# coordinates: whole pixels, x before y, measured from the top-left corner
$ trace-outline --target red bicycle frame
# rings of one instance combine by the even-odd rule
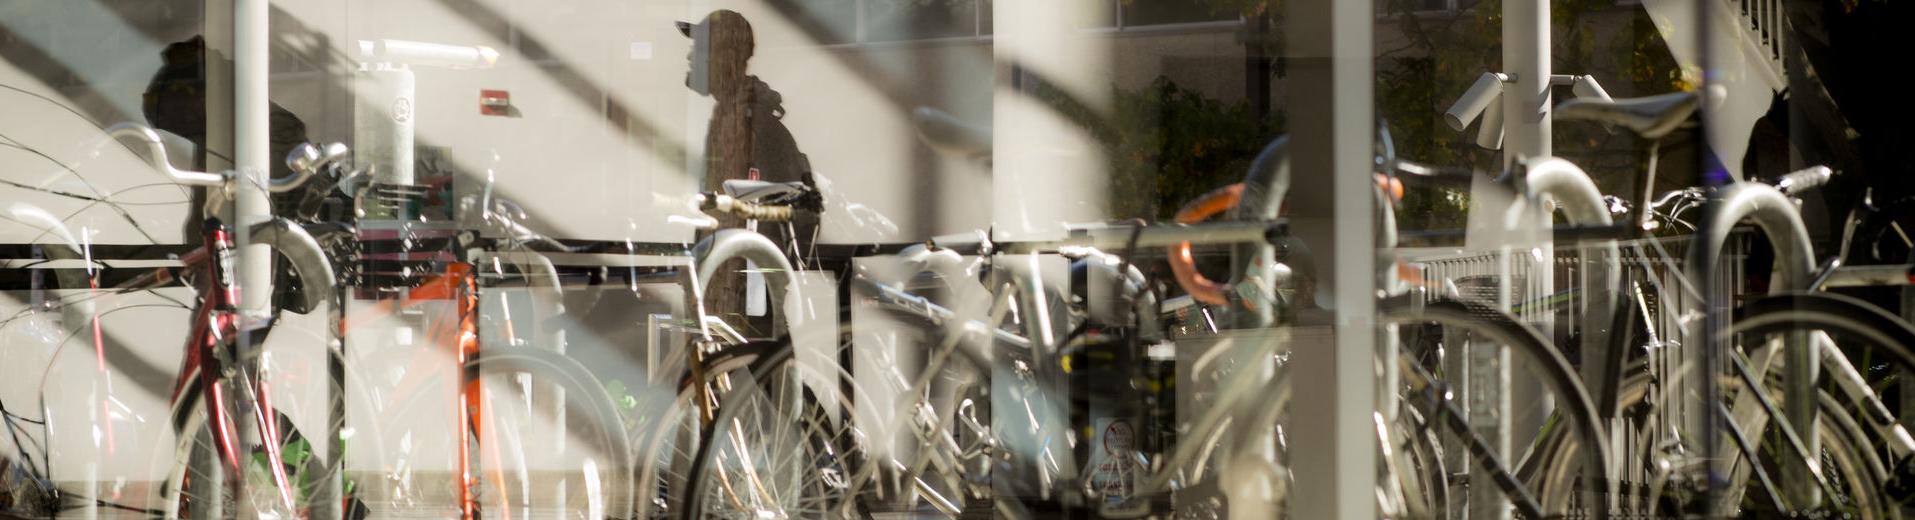
[[[240,319],[235,306],[241,288],[236,286],[229,264],[234,251],[231,230],[215,221],[209,221],[202,248],[184,260],[188,269],[201,268],[198,284],[200,302],[195,309],[181,366],[172,393],[172,400],[177,404],[189,384],[197,384],[220,461],[234,478],[228,479],[228,488],[237,496],[242,492],[244,456],[239,452],[256,444],[265,452],[279,500],[290,510],[294,505],[293,490],[286,473],[278,444],[278,421],[272,405],[269,386],[262,380],[256,366],[250,365],[251,355],[244,351],[253,346],[240,343]],[[254,432],[242,432],[240,420],[228,406],[248,403]],[[227,363],[233,363],[238,379],[224,386]],[[229,403],[228,387],[241,395]],[[253,439],[240,438],[245,434],[257,437]],[[180,435],[194,435],[183,430]]]
[[[230,380],[222,376],[232,361],[253,359],[239,342],[240,317],[236,308],[241,287],[236,287],[230,264],[234,250],[231,228],[209,222],[203,245],[181,259],[186,271],[199,273],[194,281],[200,295],[171,398],[177,403],[189,387],[200,390],[220,462],[237,476],[245,463],[242,423],[246,418],[230,408],[240,403],[249,404],[251,419],[261,441],[253,445],[264,450],[280,500],[290,509],[296,504],[278,443],[280,432],[270,387],[255,366],[235,366],[240,377]],[[336,337],[344,337],[349,323],[365,323],[432,301],[454,301],[456,319],[435,321],[425,331],[426,345],[450,347],[457,381],[455,405],[459,428],[456,481],[459,509],[466,520],[479,518],[479,503],[473,492],[482,482],[475,471],[470,447],[480,440],[486,405],[478,371],[465,370],[479,355],[479,306],[476,267],[441,253],[399,254],[398,258],[443,260],[444,271],[405,291],[401,297],[381,300],[337,324]],[[436,371],[409,372],[398,384],[398,396],[424,385]],[[502,457],[495,446],[485,455],[495,470],[492,477],[501,497],[505,492]],[[154,285],[171,281],[171,273],[160,270],[122,284],[121,288]],[[414,359],[419,362],[433,353],[431,349],[420,350]],[[243,479],[235,478],[228,481],[236,494]]]

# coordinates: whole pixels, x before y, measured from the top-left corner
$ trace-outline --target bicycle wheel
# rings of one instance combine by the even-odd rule
[[[858,515],[849,480],[851,462],[841,448],[851,441],[848,423],[822,406],[811,383],[819,378],[806,372],[817,370],[799,362],[788,345],[754,362],[751,379],[736,381],[721,403],[705,442],[700,445],[689,475],[684,518],[844,518]],[[825,381],[837,381],[835,370],[822,370],[833,377]]]
[[[632,509],[630,451],[621,420],[603,385],[575,360],[558,353],[535,348],[482,346],[479,357],[464,364],[463,374],[449,371],[419,382],[420,388],[456,388],[452,378],[460,377],[477,408],[465,424],[448,424],[442,420],[389,423],[386,435],[400,444],[392,459],[377,461],[382,472],[378,491],[367,491],[370,511],[375,518],[462,515],[459,497],[469,497],[479,517],[625,517]],[[453,417],[445,412],[444,393],[420,392],[379,411],[377,417]],[[470,476],[457,474],[455,457],[461,427],[465,429]]]
[[[1734,320],[1721,335],[1742,347],[1755,360],[1777,348],[1839,348],[1817,353],[1825,358],[1837,357],[1824,365],[1818,398],[1821,419],[1817,433],[1821,446],[1815,452],[1825,475],[1813,485],[1822,492],[1818,504],[1796,504],[1774,495],[1773,489],[1748,476],[1762,469],[1774,476],[1783,464],[1796,464],[1799,457],[1782,437],[1764,426],[1777,420],[1765,409],[1736,414],[1737,426],[1764,433],[1756,463],[1738,459],[1731,484],[1742,482],[1723,497],[1724,505],[1757,514],[1788,514],[1859,518],[1901,518],[1901,510],[1884,485],[1891,477],[1877,454],[1880,436],[1892,436],[1893,417],[1862,388],[1840,384],[1843,377],[1855,382],[1866,377],[1847,361],[1845,352],[1859,353],[1909,369],[1915,368],[1915,329],[1895,316],[1860,300],[1827,293],[1781,294],[1754,301],[1737,310]],[[1783,387],[1771,368],[1757,364],[1759,390],[1770,392]],[[1830,341],[1822,346],[1782,344],[1777,335],[1812,331],[1811,341]],[[1776,390],[1773,399],[1780,407],[1790,396]]]
[[[651,427],[637,432],[637,457],[635,463],[635,517],[643,519],[673,518],[682,517],[691,468],[703,440],[697,400],[702,393],[693,386],[685,367],[685,355],[681,352],[665,363],[664,374],[685,374],[681,380],[671,383],[656,382],[651,386],[676,389],[669,394],[649,396],[638,408],[642,423]],[[736,381],[748,381],[751,376],[751,365],[766,351],[761,344],[733,345],[707,361],[704,395],[714,399],[719,396]]]
[[[1869,405],[1834,382],[1826,367],[1816,395],[1821,420],[1815,433],[1820,448],[1815,455],[1824,471],[1824,483],[1813,484],[1823,493],[1821,504],[1811,507],[1792,504],[1779,492],[1784,464],[1799,464],[1800,458],[1770,416],[1789,398],[1781,389],[1779,366],[1742,361],[1757,373],[1724,379],[1724,405],[1718,412],[1735,418],[1720,444],[1733,471],[1718,489],[1719,511],[1744,517],[1807,516],[1862,518],[1899,518],[1902,513],[1881,494],[1888,475],[1877,448],[1880,433],[1864,427],[1894,422],[1889,416],[1858,422],[1857,417],[1870,418]],[[1704,497],[1702,466],[1684,461],[1675,432],[1682,419],[1666,409],[1662,395],[1681,387],[1681,381],[1656,381],[1645,362],[1636,362],[1618,387],[1616,400],[1623,412],[1617,419],[1619,483],[1615,504],[1623,514],[1646,517],[1677,515],[1703,507],[1697,501]],[[1915,333],[1893,316],[1851,298],[1827,294],[1770,296],[1744,306],[1723,334],[1726,345],[1741,345],[1737,355],[1756,360],[1779,343],[1768,339],[1778,334],[1809,331],[1824,333],[1842,347],[1876,354],[1890,361],[1905,364],[1913,358],[1906,345],[1915,344]],[[1545,467],[1572,459],[1583,444],[1574,439],[1558,438],[1541,444],[1532,466]],[[1763,395],[1775,408],[1745,406],[1753,398],[1747,380],[1761,381]],[[1574,483],[1551,483],[1546,493],[1562,493]],[[1728,407],[1739,396],[1746,401],[1740,412],[1731,414]],[[1753,465],[1747,453],[1755,452]]]
[[[1532,439],[1547,438],[1551,431],[1563,430],[1577,439],[1606,439],[1595,405],[1568,362],[1539,333],[1502,312],[1478,303],[1445,300],[1421,304],[1393,299],[1380,307],[1380,321],[1397,326],[1403,343],[1405,391],[1416,412],[1450,447],[1440,451],[1456,458],[1446,463],[1457,469],[1468,467],[1472,478],[1454,483],[1464,488],[1442,495],[1446,502],[1478,511],[1514,507],[1525,516],[1565,514],[1573,506],[1568,496],[1538,494],[1537,483],[1518,480],[1513,458],[1496,454],[1500,444],[1515,453]],[[1446,372],[1450,366],[1466,367],[1472,364],[1445,359],[1451,356],[1495,359],[1512,373],[1528,374],[1540,386],[1530,389],[1507,387],[1512,379],[1503,377],[1501,393],[1513,396],[1502,404],[1486,396],[1465,395],[1461,398],[1480,410],[1465,410],[1452,389],[1470,390],[1466,373]],[[1577,452],[1578,457],[1550,468],[1548,479],[1573,480],[1586,473],[1603,474],[1609,459],[1607,443],[1584,443],[1595,448]]]
[[[629,474],[630,451],[619,415],[599,381],[576,361],[555,352],[529,348],[482,348],[479,358],[467,365],[468,374],[476,368],[483,413],[476,420],[480,485],[474,495],[486,516],[529,518],[559,516],[592,518],[623,517],[632,510]]]
[[[1449,466],[1441,433],[1444,425],[1432,423],[1416,405],[1404,396],[1391,396],[1399,402],[1393,422],[1388,422],[1383,409],[1376,414],[1377,461],[1382,472],[1377,482],[1376,494],[1381,518],[1447,518],[1451,507]],[[1216,488],[1220,477],[1214,469],[1205,474],[1203,468],[1218,468],[1228,457],[1235,456],[1239,450],[1219,445],[1235,427],[1226,423],[1219,426],[1199,451],[1207,461],[1191,472],[1200,475],[1187,489]],[[1292,419],[1285,416],[1293,390],[1287,381],[1289,367],[1279,366],[1274,381],[1280,382],[1266,388],[1267,403],[1252,424],[1286,424]],[[1276,489],[1278,510],[1288,510],[1295,477],[1288,471],[1294,462],[1288,444],[1279,440],[1277,458],[1279,473]],[[1203,516],[1228,514],[1226,505],[1198,500],[1188,500],[1176,510],[1178,514]],[[1412,359],[1399,356],[1398,363],[1414,363]],[[1265,430],[1264,436],[1281,430]]]
[[[1632,518],[1657,518],[1683,515],[1685,501],[1693,499],[1701,491],[1693,487],[1690,476],[1678,474],[1674,464],[1670,422],[1676,419],[1655,411],[1654,396],[1659,391],[1645,372],[1637,372],[1620,386],[1618,398],[1631,411],[1613,423],[1622,451],[1617,453],[1618,483],[1613,490],[1616,513]],[[1817,392],[1823,419],[1818,432],[1824,467],[1835,468],[1833,481],[1847,488],[1880,489],[1884,473],[1880,458],[1869,448],[1870,439],[1848,410],[1827,392]],[[1554,432],[1547,438],[1536,443],[1535,454],[1525,462],[1525,481],[1534,483],[1543,495],[1563,496],[1577,492],[1581,481],[1532,481],[1539,469],[1572,462],[1580,456],[1581,442],[1567,435]],[[1743,503],[1754,506],[1740,508],[1742,517],[1787,516],[1774,507],[1764,483],[1745,475],[1741,485],[1757,492]],[[1884,510],[1873,496],[1864,496],[1858,511],[1874,511],[1863,518],[1899,518]],[[1774,449],[1763,453],[1760,462],[1766,475],[1775,476],[1778,466]],[[1588,508],[1588,502],[1579,502],[1575,508]],[[1738,452],[1737,463],[1745,461]]]
[[[238,425],[233,421],[254,421],[261,442],[249,453],[238,453],[239,468],[226,463],[218,452],[225,444],[211,422],[204,392],[193,373],[177,399],[171,417],[176,435],[170,463],[159,497],[160,513],[163,518],[226,519],[239,513],[240,498],[232,493],[236,469],[241,477],[237,483],[258,511],[316,519],[353,518],[355,486],[345,471],[347,429],[343,407],[348,395],[333,372],[341,361],[332,355],[316,355],[296,349],[275,349],[262,352],[256,362],[263,381],[252,390],[263,394],[275,413],[261,425],[258,416],[229,410],[223,430],[232,432]],[[371,443],[361,443],[353,456],[380,456],[375,434]],[[224,381],[218,384],[222,396],[234,391],[238,381]],[[268,450],[276,450],[282,463],[279,468],[270,467]],[[289,483],[284,490],[274,484],[281,481]]]
[[[1436,430],[1413,406],[1405,406],[1397,426],[1388,430],[1388,439],[1394,450],[1385,453],[1395,453],[1396,474],[1393,483],[1401,493],[1400,505],[1395,508],[1409,518],[1433,518],[1446,517],[1450,504],[1448,484],[1449,472],[1445,464],[1442,443]]]

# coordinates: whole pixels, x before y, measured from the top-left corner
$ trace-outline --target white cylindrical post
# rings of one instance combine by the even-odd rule
[[[1500,124],[1504,167],[1512,167],[1524,160],[1551,155],[1550,92],[1550,8],[1548,0],[1511,0],[1503,3],[1503,74],[1507,77],[1498,108],[1486,111],[1480,143],[1494,143],[1494,136],[1488,133],[1492,125]],[[1510,372],[1508,352],[1499,346],[1471,345],[1466,348],[1469,367],[1466,389],[1469,419],[1474,428],[1495,446],[1503,460],[1510,460],[1512,390],[1533,386],[1533,379]],[[1530,262],[1529,277],[1550,277],[1553,250],[1546,234],[1541,236],[1533,229],[1513,229],[1505,225],[1494,225],[1494,231],[1472,242],[1499,248],[1503,282],[1497,286],[1499,306],[1507,311],[1510,307],[1510,271],[1519,268],[1511,262]],[[1508,499],[1492,486],[1471,486],[1468,499],[1469,519],[1507,519],[1512,517]],[[1471,211],[1484,211],[1485,216],[1504,214],[1487,198]],[[1541,261],[1528,254],[1510,254],[1532,246],[1545,253]],[[1530,279],[1523,287],[1550,287],[1554,284],[1548,279]],[[1512,203],[1526,206],[1524,211],[1541,211],[1519,200]],[[1540,220],[1526,218],[1525,222],[1549,222],[1545,213]],[[1534,291],[1522,291],[1523,300],[1535,296]]]
[[[268,99],[268,22],[269,0],[235,0],[234,5],[234,89],[235,167],[237,177],[233,187],[235,232],[239,255],[240,311],[246,328],[263,323],[271,314],[271,252],[265,244],[250,244],[247,230],[251,225],[272,219],[267,187],[270,173],[270,105]]]
[[[369,168],[373,181],[381,184],[410,186],[414,183],[414,99],[416,80],[414,72],[402,65],[386,63],[371,63],[364,66],[358,86],[359,101],[356,105],[355,151],[360,161]]]
[[[1505,164],[1512,164],[1520,158],[1533,158],[1551,155],[1551,123],[1548,114],[1550,107],[1550,7],[1547,0],[1503,2],[1503,62],[1512,81],[1504,87],[1502,97],[1506,151]]]
[[[269,48],[268,24],[269,0],[234,0],[233,5],[234,64],[233,69],[234,159],[234,178],[229,184],[233,199],[233,223],[237,258],[236,272],[239,291],[240,338],[237,344],[241,349],[252,345],[250,334],[267,323],[271,316],[271,253],[268,244],[252,244],[249,231],[254,224],[272,219],[268,187],[270,168],[270,104],[268,96]],[[228,391],[229,405],[237,417],[252,417],[250,391],[238,390],[246,387],[233,380],[223,382]],[[262,442],[255,421],[235,420],[242,449],[249,451]],[[270,502],[254,502],[252,493],[241,493],[238,505],[241,517],[254,517],[274,509]],[[242,371],[252,368],[241,363]]]
[[[1304,321],[1292,331],[1294,378],[1286,382],[1296,392],[1309,392],[1312,397],[1290,403],[1289,452],[1295,476],[1289,515],[1295,518],[1357,520],[1378,518],[1376,425],[1377,293],[1377,248],[1389,246],[1377,241],[1376,188],[1372,180],[1376,130],[1373,63],[1374,1],[1315,0],[1285,2],[1290,75],[1292,172],[1289,194],[1309,194],[1286,200],[1292,233],[1316,253],[1317,294],[1332,303],[1333,315]],[[1275,492],[1257,493],[1250,464],[1268,464],[1241,454],[1223,464],[1231,518],[1277,518]]]

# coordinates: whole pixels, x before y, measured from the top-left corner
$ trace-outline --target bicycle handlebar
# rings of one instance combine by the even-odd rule
[[[1786,174],[1777,179],[1773,184],[1776,188],[1784,194],[1793,197],[1799,196],[1827,184],[1833,174],[1833,170],[1825,166],[1818,165]]]
[[[105,131],[111,139],[132,138],[145,147],[149,164],[176,183],[194,186],[223,187],[238,180],[230,174],[183,170],[173,167],[158,132],[148,126],[128,122],[111,125]],[[339,160],[347,154],[344,144],[332,143],[321,149],[310,144],[303,144],[294,150],[292,156],[288,157],[288,165],[296,172],[294,176],[269,180],[268,191],[272,193],[284,193],[302,186],[322,167]],[[310,166],[301,169],[300,164]]]
[[[113,138],[133,138],[139,140],[147,148],[148,154],[147,158],[151,165],[177,183],[198,186],[219,186],[227,182],[227,176],[222,174],[174,169],[168,158],[158,133],[149,127],[133,123],[120,123],[106,129],[106,133]]]
[[[294,175],[289,177],[270,179],[268,189],[272,193],[284,193],[302,186],[315,174],[345,158],[349,151],[345,145],[336,142],[327,144],[322,148],[309,143],[303,143],[293,149],[285,161]]]
[[[791,205],[763,204],[742,200],[725,194],[706,192],[699,194],[697,200],[699,209],[707,213],[730,215],[747,220],[756,220],[766,222],[790,222],[795,214],[795,207]]]

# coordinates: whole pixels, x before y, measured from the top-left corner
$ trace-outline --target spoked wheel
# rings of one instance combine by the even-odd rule
[[[632,508],[629,470],[630,452],[619,415],[598,380],[574,361],[554,352],[527,348],[485,348],[476,362],[483,406],[479,421],[475,461],[481,474],[477,499],[486,518],[601,518],[626,516]]]
[[[693,387],[686,370],[682,353],[665,363],[664,374],[683,374],[684,379],[675,384],[654,382],[653,387],[676,388],[676,392],[665,395],[652,395],[641,401],[638,413],[643,418],[636,436],[635,516],[641,519],[679,518],[686,515],[684,502],[692,468],[703,440],[700,395],[710,400],[705,404],[716,410],[719,399],[738,384],[748,384],[752,376],[751,365],[770,350],[764,343],[728,346],[722,353],[708,359],[703,391]]]
[[[1405,406],[1397,425],[1383,433],[1390,444],[1388,449],[1381,454],[1392,467],[1394,478],[1385,483],[1396,488],[1384,492],[1401,494],[1395,509],[1405,518],[1444,518],[1450,506],[1448,473],[1440,436],[1415,407]]]
[[[1617,401],[1629,412],[1623,417],[1609,423],[1609,433],[1621,439],[1610,444],[1622,447],[1617,453],[1618,481],[1610,493],[1616,496],[1596,495],[1582,478],[1554,478],[1549,469],[1575,463],[1581,457],[1583,442],[1563,430],[1552,430],[1535,441],[1530,457],[1522,461],[1521,478],[1541,495],[1555,501],[1573,501],[1573,511],[1587,512],[1596,504],[1614,503],[1621,518],[1655,517],[1659,514],[1674,514],[1679,508],[1670,504],[1674,497],[1668,488],[1677,483],[1669,478],[1670,453],[1676,448],[1669,443],[1672,418],[1653,413],[1659,389],[1652,386],[1646,368],[1638,363],[1618,387]]]
[[[1674,417],[1654,412],[1656,406],[1647,399],[1661,391],[1649,385],[1648,376],[1627,377],[1619,392],[1620,401],[1631,411],[1614,423],[1623,451],[1619,452],[1619,481],[1613,490],[1615,511],[1623,518],[1659,518],[1681,516],[1699,494],[1696,472],[1681,463],[1680,449],[1666,433]],[[1881,489],[1883,465],[1869,448],[1869,438],[1851,413],[1826,391],[1819,393],[1822,420],[1819,430],[1822,461],[1835,488],[1847,490],[1842,496],[1854,494],[1856,489]],[[1538,442],[1535,456],[1525,462],[1526,474],[1534,476],[1536,469],[1572,462],[1580,454],[1581,444],[1576,440],[1554,432]],[[1742,517],[1789,516],[1778,509],[1760,480],[1745,474],[1744,489],[1734,493],[1748,496],[1742,501]],[[1582,481],[1530,480],[1547,496],[1566,496],[1578,493]],[[1776,448],[1782,447],[1771,442],[1758,457],[1765,475],[1773,479],[1779,470]],[[1871,511],[1893,515],[1867,493],[1861,493],[1865,503],[1855,511]],[[1861,516],[1836,515],[1830,518],[1900,518],[1869,513]],[[1577,501],[1576,510],[1587,511],[1590,502]],[[1745,459],[1738,453],[1736,459],[1746,471]],[[1844,503],[1852,500],[1838,497]]]
[[[1831,293],[1776,295],[1752,302],[1737,311],[1734,321],[1723,334],[1726,343],[1740,346],[1752,360],[1785,358],[1773,350],[1816,347],[1824,360],[1817,398],[1819,414],[1817,437],[1820,445],[1812,451],[1823,477],[1811,485],[1820,492],[1815,503],[1803,504],[1762,483],[1758,474],[1783,475],[1783,465],[1799,464],[1802,459],[1777,430],[1776,421],[1765,409],[1737,406],[1736,425],[1745,431],[1759,432],[1760,452],[1752,466],[1746,458],[1737,458],[1732,482],[1744,482],[1723,496],[1725,506],[1758,516],[1781,514],[1835,518],[1902,518],[1901,508],[1886,494],[1889,475],[1877,448],[1886,432],[1880,428],[1895,421],[1884,413],[1871,413],[1881,406],[1859,391],[1868,387],[1857,370],[1869,366],[1843,367],[1850,355],[1915,369],[1915,330],[1896,317],[1859,300]],[[1756,363],[1752,370],[1778,408],[1788,404],[1780,379],[1780,369]],[[1810,341],[1799,345],[1784,339],[1791,337]],[[1845,376],[1855,383],[1842,384]]]
[[[840,417],[828,411],[817,396],[827,392],[815,383],[834,384],[838,381],[836,370],[811,368],[794,357],[789,347],[774,351],[754,364],[753,377],[734,384],[721,403],[705,443],[700,446],[690,471],[684,512],[686,518],[784,519],[789,518],[843,518],[857,515],[850,484],[851,467],[842,447],[849,445],[852,428]]]
[[[1754,479],[1743,480],[1745,484],[1731,491],[1741,496],[1738,515],[1745,517],[1785,517],[1807,513],[1810,517],[1829,518],[1875,519],[1901,518],[1899,509],[1880,494],[1887,475],[1881,461],[1874,453],[1866,436],[1835,398],[1824,392],[1817,392],[1822,415],[1818,430],[1819,441],[1818,462],[1823,470],[1826,486],[1821,486],[1820,504],[1802,509],[1790,503],[1776,491]],[[1781,474],[1782,465],[1798,460],[1794,453],[1781,445],[1780,435],[1769,435],[1773,438],[1762,447],[1757,462],[1771,478]],[[1747,459],[1738,457],[1738,473],[1747,471]]]
[[[1448,457],[1449,472],[1469,474],[1448,492],[1418,491],[1426,510],[1442,506],[1450,511],[1435,511],[1441,517],[1465,510],[1484,512],[1513,510],[1523,517],[1556,516],[1570,512],[1578,496],[1543,494],[1542,482],[1519,479],[1516,459],[1530,442],[1559,430],[1576,439],[1605,439],[1595,405],[1566,360],[1533,329],[1492,308],[1477,303],[1446,301],[1419,304],[1393,300],[1380,307],[1383,321],[1397,326],[1403,352],[1402,377],[1406,401],[1413,404],[1413,416],[1422,420],[1420,435],[1433,431],[1444,445],[1405,458],[1409,463],[1434,457]],[[1507,405],[1468,393],[1473,390],[1464,368],[1467,355],[1488,358],[1538,383],[1536,388],[1502,388],[1503,395],[1510,396]],[[1605,478],[1584,479],[1584,475],[1602,475],[1609,459],[1605,443],[1586,443],[1596,448],[1577,451],[1576,456],[1550,468],[1543,479],[1564,482],[1587,480],[1604,483]],[[1428,475],[1431,468],[1398,468],[1394,471]],[[1444,478],[1430,478],[1429,484],[1445,484]],[[1599,483],[1586,491],[1594,493],[1602,489]],[[1496,379],[1495,374],[1476,374]]]
[[[1819,418],[1812,453],[1823,475],[1803,483],[1817,490],[1818,503],[1804,504],[1792,500],[1782,487],[1790,484],[1787,466],[1800,466],[1803,459],[1772,416],[1788,404],[1781,380],[1781,349],[1814,347],[1785,341],[1786,336],[1825,338],[1849,353],[1859,353],[1875,360],[1915,367],[1907,346],[1915,344],[1915,332],[1900,320],[1860,301],[1832,294],[1774,295],[1745,305],[1721,336],[1734,351],[1723,386],[1723,405],[1717,409],[1718,417],[1733,416],[1717,442],[1729,467],[1726,482],[1715,490],[1716,511],[1736,517],[1901,518],[1903,513],[1884,492],[1888,475],[1881,450],[1881,426],[1894,418],[1871,414],[1868,399],[1837,381],[1840,376],[1825,358],[1815,397]],[[1630,517],[1674,517],[1705,509],[1705,469],[1693,453],[1672,435],[1682,419],[1666,404],[1684,383],[1676,381],[1653,382],[1640,362],[1620,382],[1617,398],[1622,414],[1618,419],[1620,484],[1616,489],[1616,507]],[[1543,444],[1532,466],[1545,467],[1574,457],[1582,446],[1577,440],[1557,438]],[[1567,493],[1571,483],[1550,481],[1548,493]],[[1756,380],[1761,387],[1760,400],[1748,382]],[[1738,363],[1751,371],[1742,375]],[[1774,408],[1759,403],[1766,398]]]
[[[1448,518],[1451,506],[1450,463],[1445,456],[1443,424],[1433,424],[1418,404],[1402,396],[1394,396],[1398,404],[1393,420],[1382,409],[1374,416],[1379,422],[1374,430],[1380,474],[1375,492],[1381,518],[1404,519]],[[1286,408],[1292,394],[1289,367],[1279,367],[1275,384],[1268,387],[1269,407]],[[1231,426],[1226,425],[1223,432],[1212,437],[1213,444],[1201,450],[1210,459],[1204,467],[1217,468],[1238,451],[1214,445],[1214,441],[1226,437]],[[1281,471],[1276,486],[1279,510],[1287,510],[1295,487],[1291,471]],[[1287,424],[1291,419],[1281,410],[1266,409],[1255,424]],[[1279,441],[1279,469],[1292,469],[1292,455],[1287,444]],[[1180,514],[1188,509],[1200,514],[1227,514],[1227,509],[1197,503],[1194,507],[1178,509]],[[1213,471],[1195,485],[1200,486],[1216,486],[1210,480],[1219,478]],[[1399,355],[1399,366],[1417,361]],[[1258,435],[1272,435],[1275,431],[1265,431]]]
[[[465,363],[463,375],[449,371],[421,381],[419,387],[447,389],[441,392],[419,392],[374,414],[391,422],[385,434],[389,443],[398,442],[391,458],[375,461],[383,472],[378,489],[365,492],[372,517],[456,517],[462,515],[461,486],[473,502],[475,513],[481,518],[624,518],[632,509],[631,453],[618,412],[600,382],[572,358],[539,348],[489,346],[481,349],[479,358]],[[469,381],[468,401],[456,403],[444,401],[459,380]],[[468,450],[470,479],[455,474],[458,449]],[[455,406],[474,411],[462,425],[446,409]],[[405,423],[397,419],[416,416],[426,419]]]
[[[242,503],[232,490],[237,486],[262,517],[322,519],[355,518],[354,485],[345,472],[346,441],[343,407],[348,395],[332,372],[336,359],[292,349],[263,352],[258,362],[264,383],[256,386],[276,410],[272,417],[262,422],[253,413],[241,414],[226,403],[227,421],[223,431],[237,431],[233,421],[252,421],[262,441],[249,453],[238,453],[239,468],[224,463],[219,451],[225,446],[209,418],[204,392],[193,378],[183,390],[172,415],[176,436],[171,465],[160,493],[160,512],[163,518],[217,519],[232,518],[242,512]],[[355,444],[354,456],[378,457],[377,441]],[[268,450],[276,450],[282,463],[277,469],[269,463]],[[220,383],[221,396],[232,392],[236,383]]]

